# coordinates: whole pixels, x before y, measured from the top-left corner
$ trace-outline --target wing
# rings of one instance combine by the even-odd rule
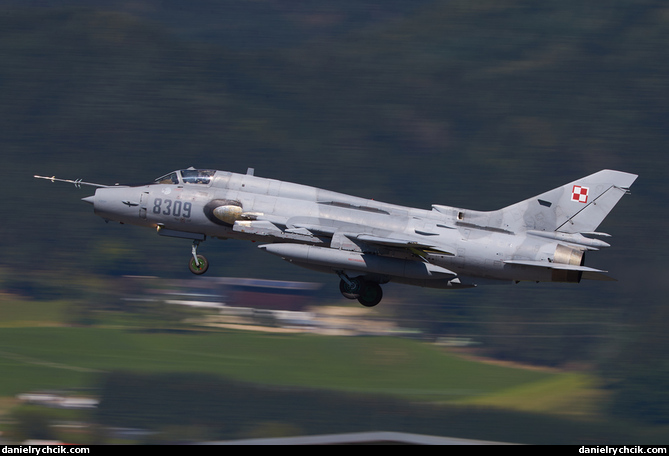
[[[514,264],[537,267],[541,267],[550,269],[563,270],[576,271],[583,272],[602,273],[606,273],[607,271],[600,270],[584,266],[567,264],[556,263],[552,263],[541,261],[519,260],[505,260],[504,263],[507,264]]]
[[[582,273],[582,278],[590,280],[609,281],[615,281],[617,280],[604,274],[608,271],[606,271],[579,265],[564,264],[558,263],[550,263],[543,261],[519,260],[505,260],[504,264],[513,264],[527,266],[557,270],[573,271]]]
[[[440,247],[431,244],[427,244],[408,239],[390,238],[365,234],[359,234],[357,235],[347,235],[347,237],[356,239],[366,243],[390,247],[403,248],[411,250],[413,252],[417,250],[427,253],[433,252],[453,256],[455,253],[447,251]]]

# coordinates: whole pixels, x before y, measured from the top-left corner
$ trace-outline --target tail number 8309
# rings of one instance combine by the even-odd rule
[[[152,212],[155,214],[160,214],[168,216],[191,218],[192,203],[188,202],[183,202],[178,200],[155,198]]]

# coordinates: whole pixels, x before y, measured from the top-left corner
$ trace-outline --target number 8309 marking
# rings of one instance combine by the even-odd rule
[[[156,214],[162,214],[168,216],[182,217],[187,218],[191,218],[192,203],[188,202],[183,202],[179,200],[174,200],[157,198],[154,200],[153,213]]]

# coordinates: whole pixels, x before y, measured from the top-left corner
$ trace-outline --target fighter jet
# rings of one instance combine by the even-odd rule
[[[208,238],[260,241],[260,249],[298,266],[338,275],[341,295],[369,307],[379,304],[383,295],[381,285],[391,282],[441,289],[462,289],[484,284],[526,281],[579,283],[582,279],[611,280],[604,271],[583,265],[586,251],[609,247],[601,238],[611,236],[595,230],[639,176],[619,171],[604,170],[499,210],[485,212],[434,204],[429,210],[394,205],[303,185],[255,176],[251,167],[246,174],[191,168],[174,171],[143,185],[106,185],[40,176],[36,178],[97,187],[94,195],[81,199],[93,206],[94,213],[106,220],[154,228],[159,235],[193,240],[188,268],[197,275],[207,272],[209,261],[197,251],[199,244]]]

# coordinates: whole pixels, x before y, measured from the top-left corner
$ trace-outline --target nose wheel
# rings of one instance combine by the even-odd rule
[[[200,241],[195,240],[192,246],[192,256],[189,261],[189,268],[192,273],[197,275],[201,275],[205,273],[208,269],[209,265],[208,260],[204,256],[197,253],[197,249],[199,245]]]

